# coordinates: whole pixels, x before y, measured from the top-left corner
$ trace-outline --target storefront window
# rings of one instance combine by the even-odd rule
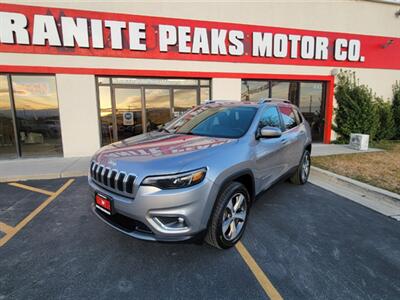
[[[157,130],[159,126],[168,122],[173,118],[179,116],[188,110],[205,101],[210,99],[211,95],[211,81],[207,79],[152,78],[120,77],[97,77],[100,113],[102,145],[127,138],[147,131]]]
[[[305,118],[311,126],[313,141],[323,141],[324,119],[325,110],[324,106],[325,96],[325,82],[311,82],[268,80],[242,80],[241,89],[242,101],[258,101],[264,98],[274,98],[288,100],[299,107]]]
[[[15,133],[13,123],[11,105],[10,94],[9,96],[8,80],[7,76],[0,76],[0,159],[8,159],[17,157],[17,152],[15,138]]]
[[[15,75],[11,76],[14,100],[15,104],[17,129],[20,142],[21,152],[22,157],[49,156],[58,156],[62,155],[61,129],[60,124],[55,76],[27,76]]]
[[[174,117],[177,117],[181,115],[195,106],[196,106],[197,102],[197,93],[196,89],[173,89],[173,93],[174,109],[173,114],[174,112]]]
[[[292,81],[272,81],[271,84],[271,96],[272,98],[288,100],[292,102],[292,103],[296,103],[298,86],[298,82]]]
[[[269,98],[270,96],[270,82],[268,81],[243,80],[242,80],[241,93],[241,100],[244,101],[252,101],[257,102],[263,99]]]
[[[311,127],[312,135],[314,141],[321,140],[323,135],[324,121],[324,110],[323,106],[324,84],[321,82],[300,82],[300,89],[299,106],[300,110],[309,123]]]
[[[113,128],[112,126],[113,122],[113,118],[111,98],[110,86],[99,86],[99,103],[100,113],[101,127],[102,145],[106,145],[112,143]]]
[[[211,100],[210,93],[210,88],[208,87],[201,87],[200,92],[200,102],[203,103],[208,100]]]
[[[147,117],[147,131],[157,130],[158,126],[166,123],[171,120],[170,97],[170,93],[169,89],[159,89],[145,88],[145,98]]]
[[[108,77],[98,77],[98,83],[101,84],[110,84],[110,78]]]
[[[115,102],[116,132],[119,140],[125,139],[135,135],[141,134],[143,132],[142,121],[142,102],[141,100],[142,96],[140,88],[114,88]]]

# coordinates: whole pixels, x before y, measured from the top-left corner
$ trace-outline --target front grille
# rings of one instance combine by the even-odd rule
[[[90,175],[93,180],[98,184],[106,188],[107,189],[112,190],[120,194],[129,195],[133,194],[134,188],[134,182],[136,178],[133,174],[128,174],[125,172],[119,172],[116,170],[106,167],[95,162],[92,162],[90,166]]]

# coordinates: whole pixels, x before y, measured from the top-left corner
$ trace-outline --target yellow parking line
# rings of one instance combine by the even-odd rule
[[[243,244],[239,241],[235,246],[237,250],[247,265],[248,266],[267,295],[271,300],[283,300],[282,296],[279,293],[272,284],[271,282],[248,251]]]
[[[33,187],[26,185],[18,183],[14,182],[16,183],[9,183],[9,185],[20,188],[31,191],[41,193],[46,195],[51,196],[55,193],[53,192],[52,192],[38,188]]]
[[[0,231],[1,231],[7,234],[7,233],[11,232],[14,228],[13,227],[6,224],[2,222],[0,222]]]
[[[16,234],[25,226],[37,215],[47,206],[55,199],[67,188],[74,182],[74,179],[69,179],[66,183],[49,197],[42,203],[33,211],[19,223],[14,227],[9,230],[4,237],[0,239],[0,248],[4,245]]]

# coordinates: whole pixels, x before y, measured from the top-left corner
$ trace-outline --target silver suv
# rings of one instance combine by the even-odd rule
[[[265,190],[279,180],[290,177],[290,181],[296,184],[303,184],[307,181],[310,169],[311,136],[309,126],[298,109],[288,101],[268,99],[258,102],[242,102],[210,101],[189,111],[181,117],[168,123],[156,131],[133,137],[101,148],[93,157],[90,168],[89,183],[94,191],[94,199],[93,210],[99,218],[116,229],[135,238],[154,241],[181,241],[191,239],[205,238],[208,243],[219,248],[230,248],[242,237],[249,215],[249,210],[257,194]]]

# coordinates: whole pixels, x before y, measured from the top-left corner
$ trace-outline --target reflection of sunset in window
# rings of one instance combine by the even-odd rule
[[[204,79],[154,78],[117,77],[97,77],[98,99],[101,133],[101,143],[104,145],[149,131],[158,130],[160,125],[167,123],[172,119],[180,116],[202,102],[210,98],[210,79]],[[134,118],[127,118],[128,114]]]
[[[100,88],[99,86],[99,93],[100,109],[100,113],[101,117],[110,115],[112,114],[111,99],[110,87],[105,86],[101,86]]]
[[[37,110],[58,109],[56,88],[55,81],[55,77],[39,76],[12,76],[12,81],[14,94],[14,98],[16,102],[16,109]]]
[[[167,89],[146,89],[146,108],[165,108],[170,106],[170,99],[169,90]]]
[[[174,89],[174,109],[177,111],[184,111],[196,106],[197,98],[196,93],[197,95],[196,90],[192,89]]]

